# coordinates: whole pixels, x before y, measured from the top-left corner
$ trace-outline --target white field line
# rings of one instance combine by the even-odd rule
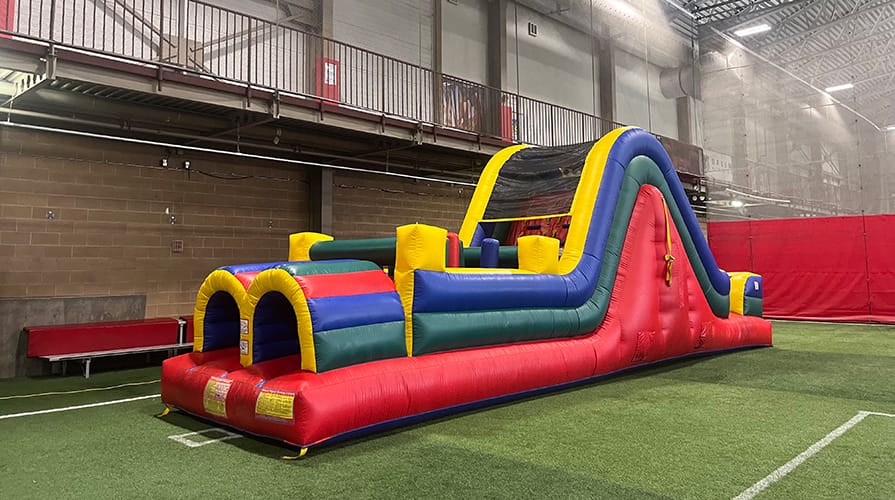
[[[843,424],[835,429],[794,458],[765,477],[735,497],[734,500],[750,500],[774,483],[780,480],[809,458],[820,451],[834,440],[856,425],[869,415],[883,416],[888,417],[895,417],[895,414],[890,414],[878,412],[861,411]]]
[[[895,417],[895,414],[890,414],[886,413],[869,411],[866,411],[862,413],[866,413],[868,415],[872,415],[890,417]]]
[[[125,387],[146,385],[156,383],[161,380],[158,379],[142,382],[125,383],[112,386],[82,389],[78,390],[60,391],[55,391],[31,394],[19,395],[1,396],[0,400],[20,399],[56,395],[62,395],[101,391],[110,390]]]
[[[19,413],[0,415],[0,420],[22,417],[54,413],[80,409],[105,406],[124,403],[141,400],[160,397],[160,394],[149,395],[129,398],[95,403],[56,408]]]
[[[191,448],[195,448],[209,444],[243,437],[241,435],[233,433],[221,428],[216,427],[212,427],[204,430],[177,435],[168,436],[168,438],[185,445]],[[194,441],[188,438],[191,436],[202,435],[213,432],[217,432],[222,434],[225,436],[219,438],[206,440],[207,441]]]

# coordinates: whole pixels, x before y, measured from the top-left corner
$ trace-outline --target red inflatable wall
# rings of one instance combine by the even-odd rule
[[[708,224],[709,245],[721,268],[727,270],[747,269],[763,276],[765,317],[846,321],[866,321],[895,323],[895,215],[791,219],[752,221],[718,222]]]

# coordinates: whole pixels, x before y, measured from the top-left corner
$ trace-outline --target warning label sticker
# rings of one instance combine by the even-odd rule
[[[248,355],[249,353],[249,344],[248,340],[244,339],[241,339],[239,343],[240,350],[240,354],[244,356]]]
[[[293,409],[295,396],[294,392],[271,390],[262,390],[257,398],[255,411],[257,419],[270,420],[286,423],[290,423],[294,420]]]
[[[240,319],[240,334],[248,334],[248,319]]]
[[[226,402],[226,397],[229,391],[232,381],[217,377],[213,377],[207,383],[204,392],[203,402],[205,411],[209,414],[225,418],[227,417]]]

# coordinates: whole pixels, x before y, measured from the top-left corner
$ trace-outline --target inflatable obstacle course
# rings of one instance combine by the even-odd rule
[[[483,172],[458,235],[419,223],[397,228],[396,237],[343,242],[312,232],[291,236],[289,262],[226,267],[212,272],[199,290],[195,314],[195,352],[167,360],[163,365],[162,398],[167,405],[252,433],[276,438],[301,448],[586,381],[624,369],[674,358],[771,344],[771,324],[761,319],[761,277],[747,273],[728,274],[717,268],[668,155],[654,137],[638,128],[618,129],[594,143],[554,148],[507,147],[493,157]]]

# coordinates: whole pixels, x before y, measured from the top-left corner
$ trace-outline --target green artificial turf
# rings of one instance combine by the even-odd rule
[[[207,429],[210,424],[176,412],[158,419],[159,399],[0,420],[0,498],[280,498],[293,497],[344,498],[524,498],[732,498],[863,410],[895,414],[895,327],[833,325],[780,322],[775,324],[775,347],[678,362],[628,373],[587,386],[460,415],[329,447],[312,448],[304,460],[284,461],[279,457],[295,452],[278,444],[246,437],[190,448],[167,437]],[[895,491],[895,417],[870,416],[762,493],[769,498],[887,498]],[[158,379],[157,368],[97,373],[88,381],[76,376],[0,382],[0,397],[54,390],[71,390]],[[159,393],[157,382],[108,390],[20,399],[0,399],[0,415]],[[201,442],[215,435],[192,437]]]

